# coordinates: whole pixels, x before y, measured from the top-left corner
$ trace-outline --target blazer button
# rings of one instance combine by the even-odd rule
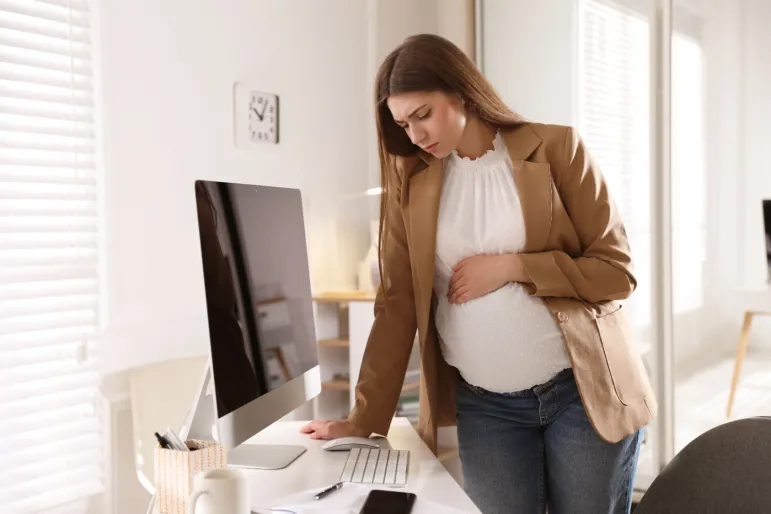
[[[563,312],[559,312],[557,315],[558,320],[562,323],[563,323],[567,322],[569,318],[567,314]]]

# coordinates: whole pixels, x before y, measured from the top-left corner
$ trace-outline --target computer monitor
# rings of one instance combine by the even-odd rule
[[[767,269],[768,269],[767,280],[771,284],[771,199],[765,199],[763,202],[763,212],[765,232],[765,246]]]
[[[199,180],[194,183],[210,346],[209,366],[192,408],[188,436],[206,437],[212,424],[216,426],[216,440],[228,449],[228,465],[266,469],[279,469],[289,464],[306,450],[301,446],[269,446],[242,444],[246,440],[318,395],[321,389],[301,194],[297,189]]]

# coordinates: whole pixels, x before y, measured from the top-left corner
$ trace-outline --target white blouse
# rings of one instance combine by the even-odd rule
[[[540,298],[531,296],[520,283],[509,283],[492,293],[462,304],[449,304],[447,295],[453,267],[462,260],[473,255],[515,253],[521,252],[525,245],[525,227],[511,162],[502,136],[499,132],[495,137],[494,148],[478,159],[463,158],[454,153],[445,159],[444,176],[437,229],[435,292],[438,299],[436,322],[442,352],[447,362],[458,369],[466,382],[494,392],[516,392],[546,382],[560,371],[571,366],[560,329],[551,312]]]

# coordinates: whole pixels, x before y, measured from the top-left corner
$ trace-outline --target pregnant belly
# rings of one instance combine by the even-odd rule
[[[560,334],[559,328],[552,314],[540,298],[529,295],[520,284],[510,283],[489,294],[462,304],[448,304],[445,292],[439,295],[436,317],[437,327],[445,342],[482,342],[489,339],[500,340],[512,339],[525,340],[531,343],[537,343]]]

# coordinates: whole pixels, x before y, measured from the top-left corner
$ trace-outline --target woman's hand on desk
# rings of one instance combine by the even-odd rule
[[[315,420],[301,428],[301,433],[310,434],[311,439],[337,439],[343,437],[349,437],[353,436],[360,437],[366,437],[371,435],[356,427],[346,420]]]
[[[453,274],[450,280],[448,294],[448,301],[452,304],[461,304],[490,293],[510,282],[518,282],[525,283],[530,281],[518,254],[509,253],[500,255],[478,255],[467,258],[459,262],[453,269]]]

